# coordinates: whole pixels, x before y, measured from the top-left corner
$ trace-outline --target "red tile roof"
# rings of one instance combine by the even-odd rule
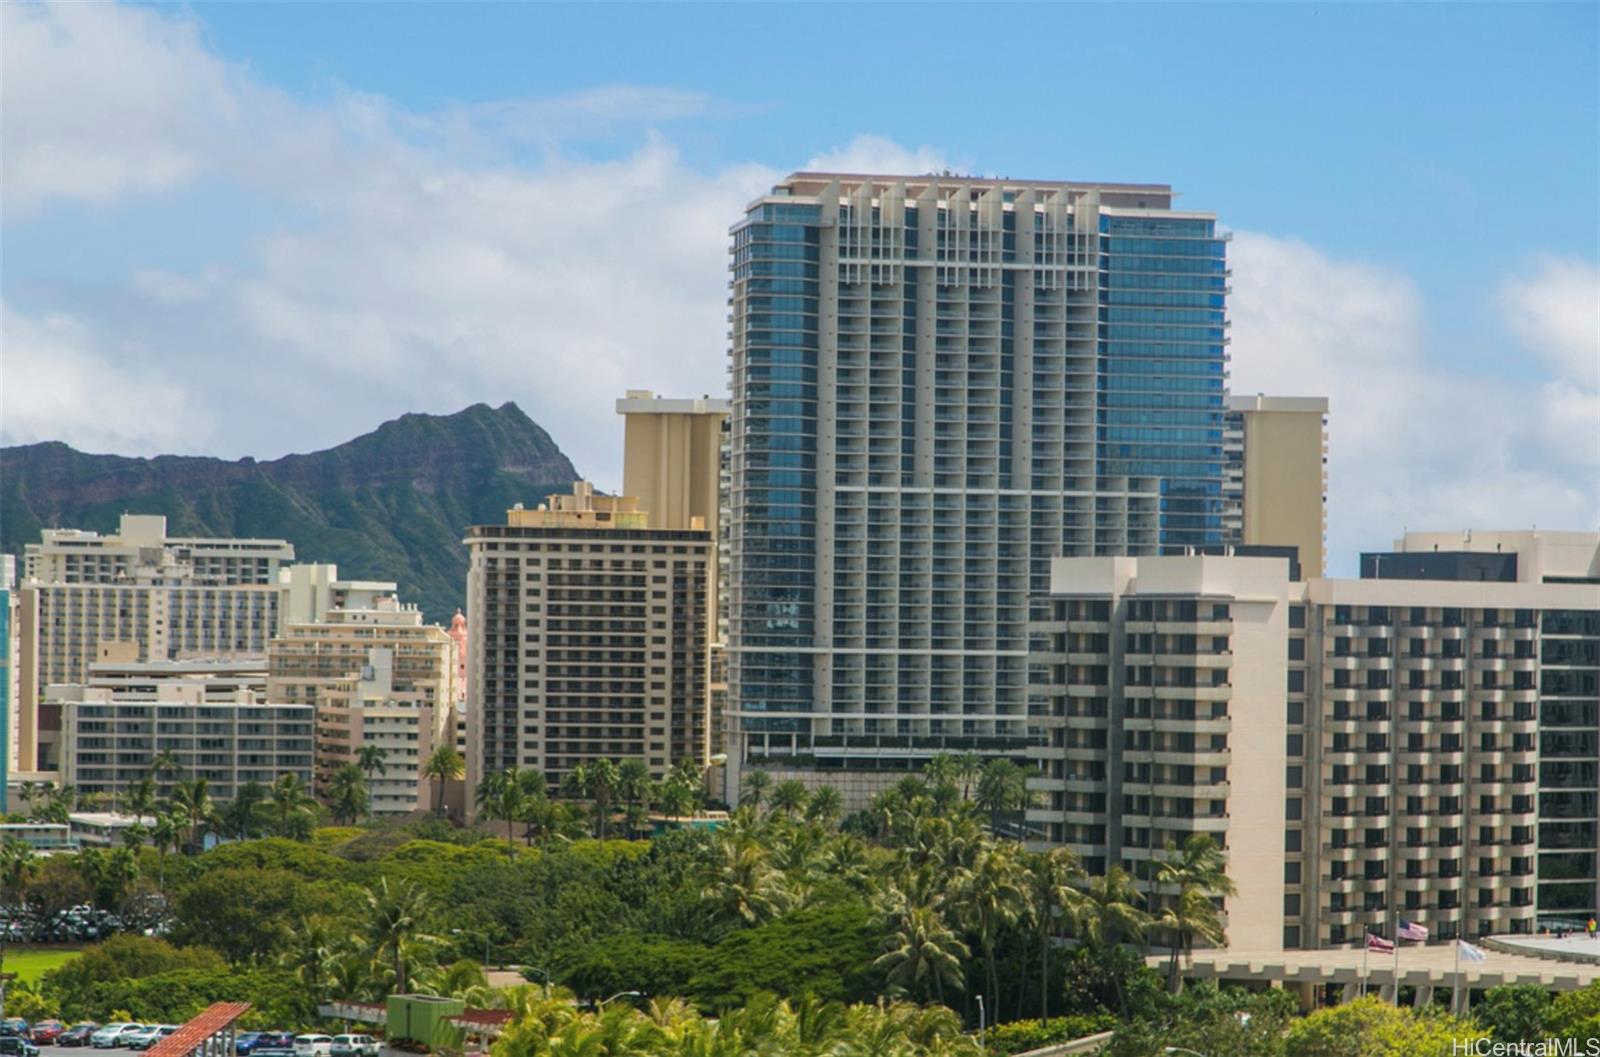
[[[194,1018],[182,1025],[177,1032],[158,1041],[146,1051],[146,1057],[185,1057],[203,1044],[212,1036],[228,1028],[252,1007],[249,1002],[222,1002],[214,1004]]]

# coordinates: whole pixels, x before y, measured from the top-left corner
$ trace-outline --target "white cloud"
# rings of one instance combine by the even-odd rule
[[[845,146],[814,155],[803,168],[817,171],[835,173],[883,173],[901,175],[921,175],[941,171],[951,167],[943,151],[927,146],[907,148],[886,137],[863,134],[855,137]]]
[[[1600,266],[1577,258],[1548,257],[1538,261],[1532,273],[1509,277],[1500,288],[1499,302],[1511,330],[1527,348],[1541,358],[1558,377],[1567,378],[1591,391],[1600,390]]]
[[[1384,547],[1404,530],[1537,525],[1582,529],[1600,521],[1600,420],[1591,389],[1564,356],[1550,359],[1555,377],[1519,382],[1461,374],[1426,357],[1425,305],[1415,284],[1405,275],[1358,262],[1334,259],[1301,242],[1241,231],[1232,246],[1232,387],[1237,392],[1330,397],[1329,571],[1350,573],[1358,550]]]
[[[77,446],[89,451],[125,454],[158,454],[182,443],[197,430],[209,429],[209,412],[193,409],[182,387],[144,370],[123,365],[139,359],[132,349],[112,350],[98,347],[95,334],[80,321],[58,314],[37,319],[0,302],[0,346],[5,352],[0,364],[0,426],[10,442],[29,443],[71,437]]]

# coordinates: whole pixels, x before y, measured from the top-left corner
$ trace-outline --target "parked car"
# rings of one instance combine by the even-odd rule
[[[0,1021],[0,1036],[13,1036],[25,1038],[29,1038],[29,1022],[21,1018],[10,1018]]]
[[[379,1057],[380,1044],[370,1035],[350,1034],[342,1034],[333,1037],[330,1053],[332,1057]]]
[[[235,1051],[236,1057],[248,1057],[257,1046],[259,1041],[265,1033],[261,1032],[245,1032],[238,1034],[235,1038]]]
[[[141,1030],[129,1033],[123,1037],[123,1043],[128,1049],[139,1051],[147,1050],[162,1038],[172,1034],[178,1030],[178,1025],[147,1025]]]
[[[54,1019],[41,1021],[33,1025],[30,1034],[30,1040],[37,1044],[55,1044],[67,1027],[60,1021]]]
[[[279,1051],[292,1054],[294,1046],[294,1034],[290,1032],[266,1032],[261,1033],[252,1050],[252,1057],[271,1051]]]
[[[311,1033],[294,1036],[293,1049],[296,1057],[331,1057],[331,1051],[333,1040],[331,1036]]]
[[[90,1039],[91,1048],[116,1048],[124,1044],[122,1036],[144,1029],[142,1024],[128,1022],[116,1022],[107,1025],[92,1035]]]
[[[55,1044],[62,1047],[81,1047],[89,1045],[90,1037],[101,1028],[100,1024],[93,1022],[81,1022],[62,1032],[56,1040]]]
[[[17,1035],[0,1036],[0,1057],[39,1057],[39,1048],[27,1039]]]

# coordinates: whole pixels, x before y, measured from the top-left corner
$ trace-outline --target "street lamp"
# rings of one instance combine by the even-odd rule
[[[980,1020],[979,1029],[979,1038],[980,1048],[985,1047],[986,1027],[986,1013],[983,996],[980,993],[977,997],[978,1008]]]
[[[629,997],[643,997],[642,991],[628,990],[613,995],[599,1003],[599,1007],[603,1010],[608,1004],[620,998]]]

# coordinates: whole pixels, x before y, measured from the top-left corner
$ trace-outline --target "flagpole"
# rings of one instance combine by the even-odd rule
[[[1399,953],[1401,942],[1399,931],[1400,918],[1396,914],[1394,929],[1394,957],[1393,976],[1394,998],[1396,1006],[1400,1007],[1400,998]]]
[[[1458,936],[1455,943],[1455,968],[1457,979],[1453,1005],[1455,1007],[1453,1011],[1454,1015],[1461,1016],[1462,1003],[1461,1003],[1463,979],[1461,964],[1461,940]]]

